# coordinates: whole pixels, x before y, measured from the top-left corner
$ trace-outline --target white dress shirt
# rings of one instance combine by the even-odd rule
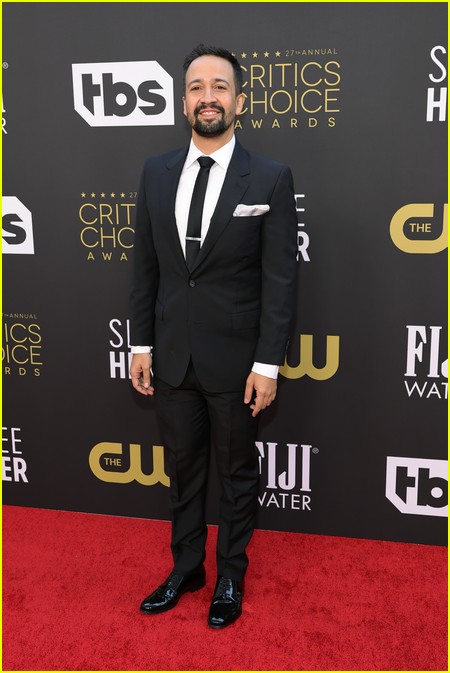
[[[200,156],[206,156],[195,145],[192,138],[189,149],[181,174],[176,195],[175,210],[176,222],[182,248],[185,255],[185,248],[189,209],[185,205],[191,202],[195,183],[200,166],[197,160]],[[235,135],[228,143],[209,155],[215,162],[210,170],[203,210],[201,232],[201,246],[208,231],[211,218],[213,214],[223,185],[228,167],[231,160],[235,145]],[[278,376],[279,366],[254,362],[252,371],[274,379]],[[150,346],[131,346],[131,353],[150,353]]]

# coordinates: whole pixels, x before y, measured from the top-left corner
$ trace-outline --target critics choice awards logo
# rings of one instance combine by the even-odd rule
[[[79,237],[86,261],[94,262],[129,261],[130,252],[134,244],[134,214],[137,195],[137,191],[99,191],[83,191],[80,195],[81,202],[78,211],[78,218],[80,230]],[[306,210],[305,205],[305,195],[300,193],[295,195],[298,224],[297,239],[297,260],[301,259],[305,262],[309,262],[309,236],[305,229],[304,214]]]
[[[28,483],[27,472],[27,466],[22,445],[22,439],[20,438],[21,428],[13,427],[8,427],[2,426],[2,482],[21,482]]]
[[[3,373],[7,376],[40,376],[42,367],[44,363],[43,346],[43,338],[38,318],[35,314],[21,313],[3,313],[3,340],[2,351]]]
[[[133,191],[99,191],[83,191],[80,195],[80,205],[78,209],[79,238],[86,261],[93,262],[110,262],[114,261],[127,262],[134,243],[134,231],[133,224],[135,204],[137,192]]]
[[[246,129],[288,128],[295,129],[304,127],[313,128],[318,126],[335,127],[341,110],[341,68],[336,48],[288,49],[266,50],[258,47],[254,50],[243,50],[235,52],[244,72],[243,92],[247,95],[241,118],[237,119],[235,127],[239,129],[245,125]]]
[[[418,397],[424,399],[447,399],[448,393],[448,359],[443,357],[442,352],[445,346],[446,340],[442,326],[412,325],[407,325],[406,369],[404,383],[408,397]]]

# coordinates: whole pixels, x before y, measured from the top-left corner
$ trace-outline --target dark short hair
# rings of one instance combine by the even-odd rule
[[[203,44],[199,44],[187,55],[183,63],[184,83],[184,88],[186,88],[186,72],[193,61],[202,56],[209,55],[216,56],[225,59],[231,64],[233,68],[236,91],[239,95],[242,91],[243,81],[243,73],[240,64],[234,55],[224,48],[211,46],[206,46]]]

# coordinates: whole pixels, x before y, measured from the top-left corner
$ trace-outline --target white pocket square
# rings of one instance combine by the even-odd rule
[[[233,214],[234,217],[241,217],[256,216],[261,215],[266,213],[270,210],[270,206],[266,204],[253,204],[255,205],[238,204]]]

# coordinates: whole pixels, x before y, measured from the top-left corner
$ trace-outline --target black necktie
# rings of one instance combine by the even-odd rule
[[[210,169],[215,162],[209,157],[202,156],[197,159],[200,165],[200,169],[198,173],[194,187],[189,213],[188,220],[186,240],[186,263],[189,271],[191,271],[200,248],[201,236],[201,228],[204,202]]]

